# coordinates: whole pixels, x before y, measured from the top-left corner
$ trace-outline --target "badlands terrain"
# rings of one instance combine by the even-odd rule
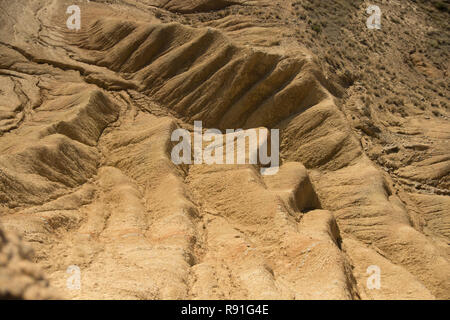
[[[61,299],[450,299],[450,167],[449,1],[401,0],[109,0],[0,0],[0,298]],[[171,159],[171,133],[178,128],[192,130],[194,121],[202,120],[204,128],[233,129],[267,128],[280,130],[280,169],[276,175],[261,175],[258,165],[175,165]],[[370,4],[381,8],[381,29],[369,29],[366,24]],[[80,6],[81,30],[68,29],[68,6]],[[69,286],[70,270],[79,270],[80,287]],[[379,287],[370,287],[370,270],[379,270]]]

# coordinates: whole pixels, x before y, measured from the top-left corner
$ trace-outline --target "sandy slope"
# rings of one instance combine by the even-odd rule
[[[450,227],[448,80],[448,27],[444,22],[449,14],[417,1],[384,3],[383,31],[369,32],[365,26],[365,1],[318,2],[314,1],[165,1],[137,0],[77,2],[82,12],[82,29],[77,32],[66,28],[68,1],[0,1],[0,151],[0,224],[5,231],[18,233],[36,254],[20,256],[36,263],[37,276],[32,277],[30,293],[10,273],[16,269],[2,251],[6,240],[0,242],[0,296],[13,291],[26,298],[48,297],[46,276],[57,293],[66,298],[175,299],[446,299],[450,297],[449,231]],[[194,120],[202,120],[205,127],[224,129],[280,128],[282,165],[277,176],[262,176],[257,165],[202,165],[176,166],[170,159],[172,130],[192,127]],[[82,290],[67,290],[67,266],[78,265],[81,271]],[[368,290],[366,269],[373,264],[381,268],[381,289]],[[441,47],[430,47],[429,38],[434,39]],[[406,31],[413,24],[418,32]]]

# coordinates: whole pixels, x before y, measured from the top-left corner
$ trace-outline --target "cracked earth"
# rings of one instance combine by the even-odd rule
[[[0,298],[59,299],[450,299],[450,211],[449,36],[448,13],[424,1],[391,1],[380,4],[383,14],[382,30],[368,30],[365,24],[368,1],[121,0],[111,1],[0,0]],[[281,170],[274,176],[261,176],[258,165],[175,165],[171,160],[171,133],[179,127],[192,131],[194,121],[201,120],[205,128],[234,129],[268,128],[280,130]],[[75,4],[81,8],[81,31],[68,30],[66,8]],[[67,267],[75,265],[81,269],[81,289],[71,291],[67,286]],[[367,267],[375,265],[381,269],[381,286],[377,291],[367,288]]]

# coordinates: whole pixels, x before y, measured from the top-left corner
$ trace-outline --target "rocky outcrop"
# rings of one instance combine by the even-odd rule
[[[50,298],[60,291],[62,297],[72,299],[448,299],[450,294],[448,171],[448,86],[438,83],[447,72],[436,56],[407,53],[402,58],[381,46],[377,33],[367,35],[362,22],[364,1],[313,2],[307,1],[128,1],[81,3],[81,31],[69,30],[66,25],[68,1],[0,1],[0,19],[6,22],[0,33],[0,221],[8,236],[0,232],[0,298]],[[202,121],[205,129],[217,128],[227,137],[226,129],[280,129],[280,167],[276,175],[262,175],[259,164],[174,164],[171,159],[172,131],[182,128],[191,133],[195,121]],[[437,100],[419,111],[404,100],[423,76],[435,79],[420,94]],[[402,44],[419,41],[406,32],[385,38],[387,45],[403,50]],[[390,31],[403,8],[393,2],[382,27]],[[368,270],[375,265],[381,272],[381,287],[374,290],[367,286]],[[379,73],[380,84],[364,74],[377,68],[384,53],[390,69]],[[80,288],[67,287],[70,265],[80,269]],[[11,233],[18,233],[35,252],[34,258]],[[413,4],[417,16],[430,14],[424,3]],[[344,22],[330,12],[344,13],[349,16]],[[371,49],[377,58],[361,59]],[[445,12],[438,12],[435,24],[442,20]]]

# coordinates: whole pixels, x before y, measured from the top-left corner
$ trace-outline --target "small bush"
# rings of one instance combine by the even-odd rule
[[[447,4],[444,3],[440,1],[436,1],[438,2],[434,2],[433,5],[436,6],[434,7],[440,11],[445,12],[449,11],[448,10],[448,8]]]
[[[313,31],[317,32],[315,33],[320,33],[322,31],[322,27],[318,24],[313,24],[311,27]]]

